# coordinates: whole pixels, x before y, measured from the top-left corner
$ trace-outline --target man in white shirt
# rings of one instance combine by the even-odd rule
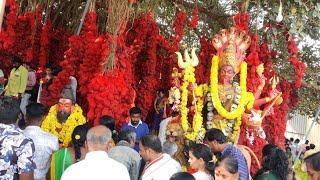
[[[153,135],[142,136],[140,143],[139,144],[140,154],[142,157],[147,163],[142,173],[141,179],[144,180],[168,180],[174,174],[178,172],[181,172],[181,166],[178,162],[171,158],[169,154],[162,153],[162,148],[161,143],[158,137]]]
[[[109,179],[126,180],[130,180],[129,174],[127,168],[122,164],[108,157],[107,151],[111,148],[112,144],[112,134],[110,130],[104,126],[100,125],[90,129],[87,134],[87,142],[86,147],[88,152],[86,155],[85,159],[68,167],[62,176],[61,180],[91,180],[89,179],[96,180]]]
[[[46,175],[50,166],[50,159],[51,155],[54,151],[58,150],[59,146],[58,139],[54,136],[44,131],[40,128],[40,125],[44,117],[45,113],[45,108],[42,104],[36,103],[32,103],[27,106],[26,111],[26,119],[29,125],[30,126],[27,126],[23,132],[24,135],[29,138],[33,140],[35,146],[35,150],[34,161],[36,165],[36,168],[34,172],[34,179],[37,180],[46,180]]]

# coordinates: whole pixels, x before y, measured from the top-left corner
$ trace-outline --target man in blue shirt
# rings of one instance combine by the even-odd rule
[[[206,139],[213,153],[221,153],[222,157],[231,156],[236,159],[237,159],[238,163],[238,171],[240,176],[239,177],[240,180],[249,180],[249,171],[247,162],[244,156],[240,150],[236,147],[232,145],[227,143],[227,138],[223,133],[222,131],[218,129],[212,128],[206,132]]]
[[[131,118],[130,122],[122,126],[121,131],[129,129],[130,130],[135,132],[136,134],[136,140],[134,148],[138,153],[139,151],[139,144],[141,137],[149,134],[149,130],[148,125],[141,120],[142,114],[141,109],[137,107],[134,107],[130,109],[130,118]]]

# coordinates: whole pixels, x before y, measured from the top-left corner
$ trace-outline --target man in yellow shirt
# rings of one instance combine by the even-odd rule
[[[14,57],[13,60],[13,68],[10,73],[10,75],[8,79],[8,83],[5,89],[5,96],[14,96],[20,98],[21,98],[26,89],[28,78],[28,70],[22,65],[22,61],[20,58],[16,57]]]

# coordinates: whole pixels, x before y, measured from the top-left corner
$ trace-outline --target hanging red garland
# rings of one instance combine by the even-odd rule
[[[176,44],[180,43],[181,39],[182,40],[184,33],[184,29],[186,21],[186,13],[183,11],[179,11],[176,16],[176,18],[174,22],[173,23],[173,27],[175,34],[172,38],[172,42],[176,43]]]
[[[99,124],[99,118],[103,115],[108,115],[112,116],[117,120],[116,124],[119,129],[123,124],[127,122],[128,111],[134,104],[135,94],[134,90],[131,85],[133,81],[132,70],[132,61],[127,52],[128,48],[126,47],[124,41],[122,34],[118,39],[117,44],[117,48],[116,55],[118,59],[117,67],[105,74],[97,73],[90,83],[89,85],[90,89],[87,98],[89,105],[89,110],[88,115],[89,121],[95,125]]]
[[[89,92],[90,86],[88,86],[88,85],[93,78],[94,78],[95,74],[100,72],[102,67],[101,68],[101,64],[107,56],[108,54],[108,43],[106,38],[102,35],[99,36],[97,31],[96,22],[96,14],[93,12],[89,12],[87,16],[87,20],[83,31],[82,38],[85,39],[85,43],[86,49],[84,55],[83,63],[80,66],[79,72],[78,73],[78,77],[79,91],[82,96],[86,97],[87,93]]]
[[[48,23],[42,27],[41,32],[40,48],[39,61],[39,67],[43,70],[47,62],[48,53],[49,43],[49,33],[51,28],[51,24],[49,23]]]
[[[211,67],[211,60],[215,52],[214,48],[212,47],[211,40],[206,38],[207,37],[200,37],[200,46],[201,46],[200,50],[198,54],[199,61],[199,65],[197,67],[195,71],[196,79],[198,84],[203,84],[209,82],[210,74],[210,68],[207,67]]]
[[[248,27],[249,21],[249,17],[248,13],[239,13],[235,15],[234,16],[233,18],[234,24],[239,31],[243,31],[248,32],[249,26]]]
[[[304,63],[298,59],[298,49],[295,41],[292,37],[288,42],[288,49],[290,56],[290,62],[293,67],[295,72],[295,76],[294,87],[296,88],[300,88],[302,83],[302,80],[306,67],[305,63]]]
[[[4,18],[2,27],[2,31],[0,33],[0,48],[6,51],[10,51],[10,53],[12,53],[12,49],[14,42],[15,36],[16,34],[14,29],[18,20],[17,11],[17,5],[15,1],[16,0],[7,0],[6,3],[6,10],[7,8],[9,12],[5,12],[4,14]]]
[[[189,28],[192,29],[196,28],[198,24],[199,20],[199,11],[197,7],[193,9],[191,17],[189,24]]]

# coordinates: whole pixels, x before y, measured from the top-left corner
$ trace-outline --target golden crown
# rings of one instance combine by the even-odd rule
[[[212,38],[212,43],[214,47],[217,51],[217,55],[220,57],[219,68],[223,66],[228,65],[232,66],[235,72],[238,73],[239,67],[244,58],[245,52],[250,45],[251,38],[243,32],[241,31],[237,31],[236,28],[232,27],[231,28],[222,30]]]

